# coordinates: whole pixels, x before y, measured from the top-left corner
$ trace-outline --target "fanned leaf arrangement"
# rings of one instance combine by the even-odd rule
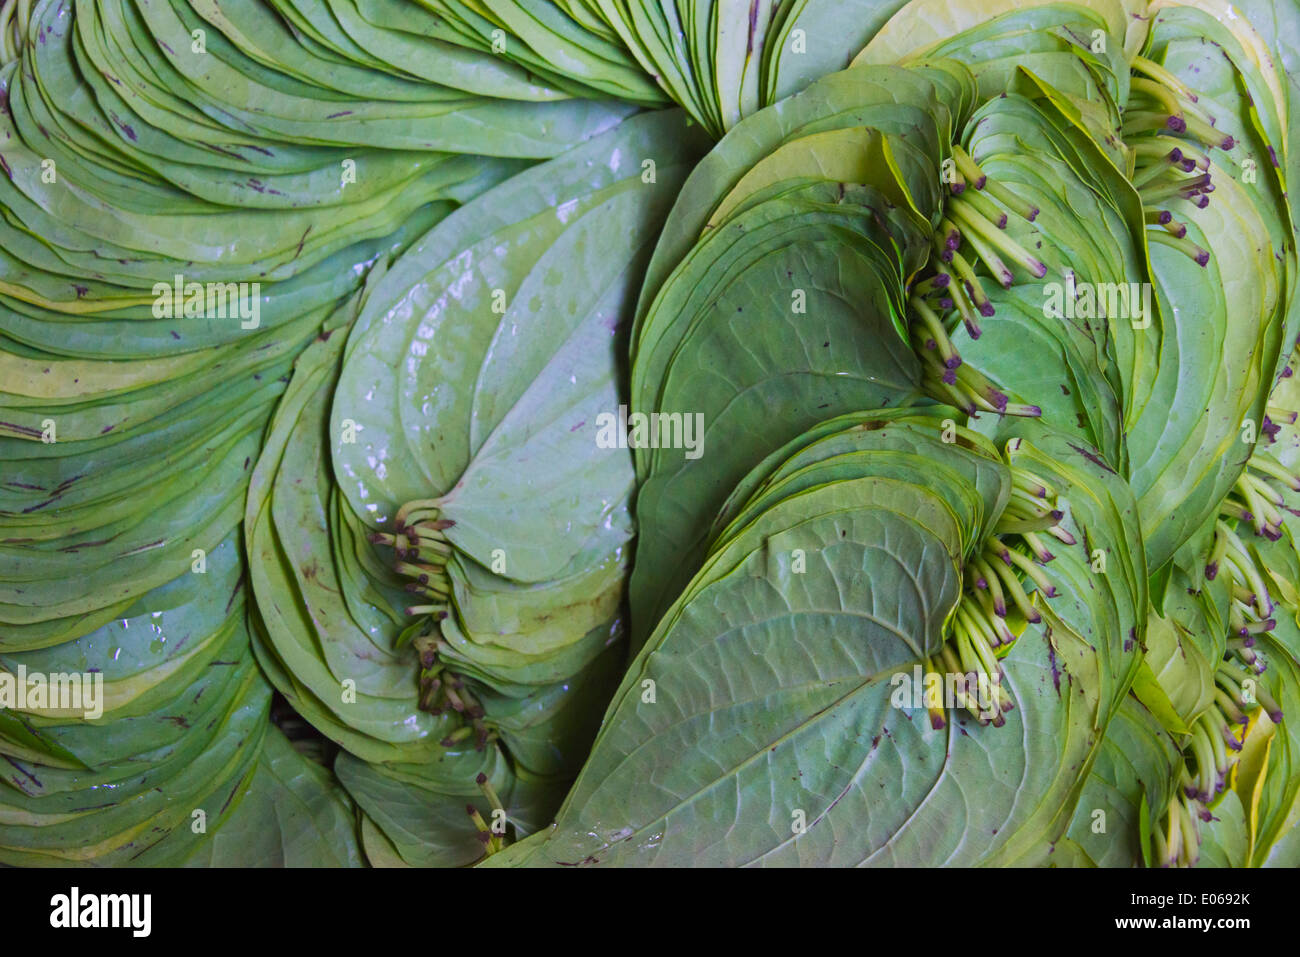
[[[1295,181],[1300,178],[1300,13],[1286,0],[848,0],[628,0],[0,0],[0,767],[0,865],[219,866],[1294,866],[1300,862],[1300,420]]]

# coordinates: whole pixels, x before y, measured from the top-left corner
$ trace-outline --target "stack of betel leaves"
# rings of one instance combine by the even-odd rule
[[[757,0],[752,3],[567,0],[0,0],[0,756],[0,864],[216,865],[1295,865],[1300,859],[1300,425],[1295,180],[1300,177],[1300,14],[1289,1]]]

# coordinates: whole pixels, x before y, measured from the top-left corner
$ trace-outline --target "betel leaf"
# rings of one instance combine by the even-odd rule
[[[395,509],[408,500],[446,494],[490,436],[509,447],[509,423],[501,424],[532,378],[500,380],[506,370],[494,360],[497,342],[535,376],[545,371],[548,359],[563,362],[565,339],[511,338],[526,311],[541,307],[546,274],[556,266],[547,260],[535,280],[537,291],[518,287],[570,222],[585,224],[568,242],[581,241],[600,220],[591,213],[606,203],[643,202],[642,216],[653,217],[671,201],[690,143],[683,143],[681,118],[659,113],[629,122],[618,135],[576,150],[563,163],[519,176],[488,196],[491,200],[452,218],[418,243],[409,257],[396,265],[354,332],[336,406],[382,411],[361,420],[357,443],[335,448],[339,483],[354,510],[377,524],[390,523]],[[435,334],[428,322],[457,322],[457,341]],[[429,353],[427,362],[404,361],[405,355],[423,360],[427,351],[455,347],[455,354]],[[382,474],[367,460],[382,453]],[[586,314],[576,309],[569,323]],[[429,431],[443,421],[440,435]],[[588,296],[605,291],[593,285]]]

